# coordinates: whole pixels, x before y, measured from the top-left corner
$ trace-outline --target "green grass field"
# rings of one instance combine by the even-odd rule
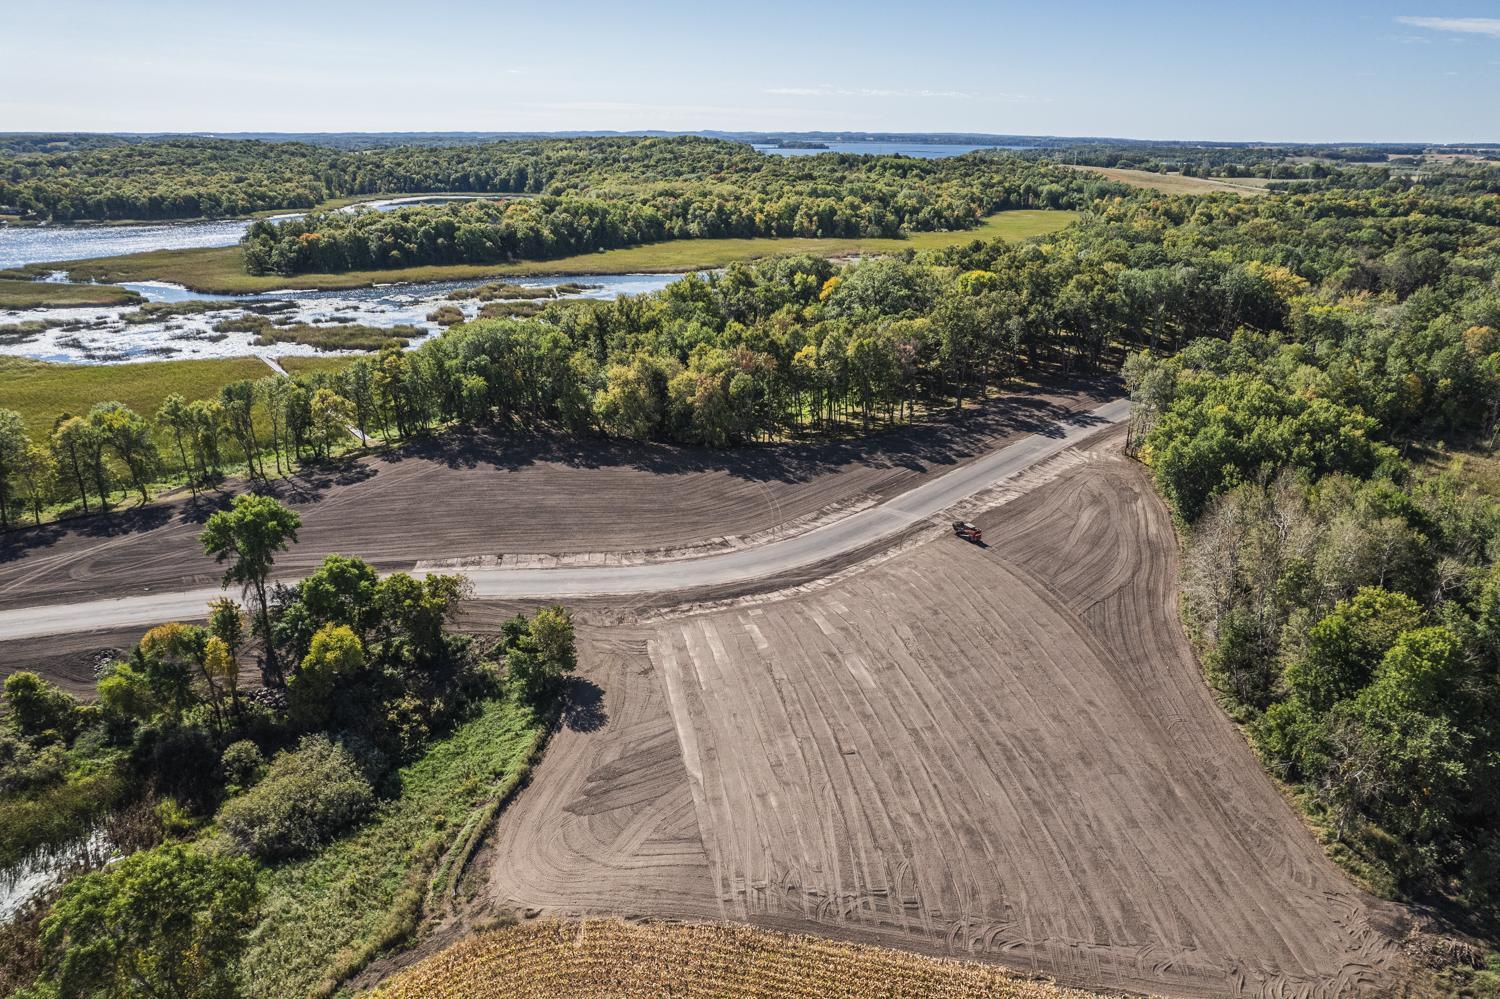
[[[267,997],[329,995],[341,979],[364,965],[379,949],[400,939],[413,928],[434,875],[444,875],[451,848],[462,846],[529,766],[544,737],[548,721],[510,698],[486,702],[479,714],[400,771],[401,795],[383,806],[374,819],[305,860],[273,867],[260,878],[266,894],[262,909],[265,918],[253,933],[243,964],[247,995]]]
[[[1250,197],[1267,194],[1266,187],[1271,181],[1264,178],[1209,178],[1189,177],[1178,174],[1119,168],[1077,166],[1078,170],[1101,174],[1109,179],[1135,187],[1173,195],[1182,194],[1234,193],[1244,197]]]
[[[0,279],[0,309],[56,308],[67,307],[130,305],[144,301],[140,295],[132,291],[110,285],[88,285],[20,280]]]
[[[344,370],[355,358],[348,355],[334,355],[330,356],[285,356],[277,358],[277,362],[291,375],[309,375],[321,372],[335,374]]]
[[[720,267],[729,263],[780,254],[813,253],[828,256],[890,253],[909,248],[923,250],[967,243],[975,239],[1020,239],[1058,231],[1074,220],[1074,212],[1029,210],[998,213],[971,230],[916,233],[905,239],[884,238],[862,239],[773,238],[681,240],[541,261],[479,265],[441,265],[333,274],[268,275],[256,276],[244,273],[240,247],[159,251],[115,257],[46,264],[46,270],[66,269],[74,280],[108,282],[162,280],[180,283],[198,292],[230,294],[292,289],[348,289],[380,283],[410,282],[566,274],[601,274],[643,272],[675,272]]]
[[[40,441],[50,432],[57,417],[65,411],[79,416],[100,401],[118,401],[151,418],[163,399],[174,392],[193,400],[216,395],[223,384],[243,378],[258,378],[271,374],[271,369],[256,357],[197,360],[176,360],[114,365],[81,365],[55,364],[19,358],[0,357],[0,405],[20,412],[30,437]]]

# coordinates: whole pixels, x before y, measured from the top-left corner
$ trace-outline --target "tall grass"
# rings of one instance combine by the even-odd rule
[[[418,922],[434,876],[455,848],[463,849],[477,822],[482,822],[535,755],[549,720],[521,703],[507,698],[486,702],[479,714],[447,737],[433,743],[421,757],[399,771],[400,793],[380,808],[377,817],[311,858],[270,869],[263,877],[265,918],[255,931],[242,967],[248,995],[272,997],[330,993],[378,952],[409,935]]]

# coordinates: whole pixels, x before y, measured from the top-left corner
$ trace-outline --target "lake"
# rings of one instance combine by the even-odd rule
[[[23,266],[27,264],[112,256],[167,249],[188,249],[229,246],[238,243],[250,225],[246,218],[154,223],[124,224],[69,223],[28,226],[0,225],[0,269]],[[387,211],[410,204],[473,200],[466,196],[443,196],[413,195],[360,203],[359,207]],[[277,220],[299,217],[300,212],[272,216]]]

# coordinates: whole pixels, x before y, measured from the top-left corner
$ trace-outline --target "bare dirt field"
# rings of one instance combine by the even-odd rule
[[[501,818],[490,853],[489,899],[502,910],[559,915],[598,913],[737,921],[1002,963],[1084,986],[1195,997],[1368,995],[1381,993],[1399,965],[1400,908],[1364,897],[1331,863],[1269,781],[1202,681],[1177,619],[1175,545],[1167,514],[1140,468],[1116,456],[1112,442],[1039,487],[980,517],[988,549],[945,538],[924,543],[820,588],[622,627],[584,628],[581,659],[598,701],[556,736],[531,785]]]
[[[736,538],[903,492],[930,474],[939,474],[983,452],[1119,395],[1117,383],[1100,380],[993,398],[959,424],[934,422],[867,439],[720,451],[607,442],[548,434],[467,435],[455,432],[326,472],[315,472],[273,485],[304,519],[299,544],[278,560],[278,573],[292,578],[306,573],[331,551],[358,555],[387,570],[509,553],[632,551],[732,542]],[[229,491],[205,499],[160,504],[0,535],[0,606],[20,607],[215,585],[219,568],[201,553],[196,539],[207,516],[230,500]],[[98,649],[130,643],[135,635],[111,635],[0,644],[0,673],[37,666],[67,682]]]

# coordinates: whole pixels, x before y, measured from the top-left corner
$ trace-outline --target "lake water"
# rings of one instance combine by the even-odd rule
[[[251,221],[242,219],[110,225],[80,223],[27,226],[0,225],[0,269],[23,266],[27,264],[112,256],[167,249],[189,249],[230,246],[239,243]],[[473,200],[467,197],[413,195],[361,203],[358,207],[387,211],[410,204]],[[300,213],[286,213],[273,216],[276,220],[299,217]]]
[[[448,301],[446,296],[452,291],[487,283],[486,279],[460,281],[393,284],[339,291],[286,291],[237,296],[199,294],[166,282],[127,283],[123,285],[156,302],[207,300],[223,303],[223,309],[136,324],[124,322],[123,316],[134,307],[0,310],[0,327],[32,321],[58,321],[68,324],[30,335],[0,336],[0,354],[59,362],[86,363],[123,363],[165,359],[232,357],[255,353],[279,356],[319,354],[313,347],[292,343],[254,347],[252,332],[219,333],[212,328],[220,321],[249,314],[249,307],[282,301],[291,307],[273,314],[273,318],[322,325],[353,323],[383,328],[412,324],[423,332],[413,344],[437,334],[442,328],[425,317],[440,305],[456,305],[468,319],[476,316],[482,304],[472,300]],[[682,274],[563,275],[505,280],[527,287],[552,287],[570,282],[588,287],[568,297],[606,299],[660,290]]]

